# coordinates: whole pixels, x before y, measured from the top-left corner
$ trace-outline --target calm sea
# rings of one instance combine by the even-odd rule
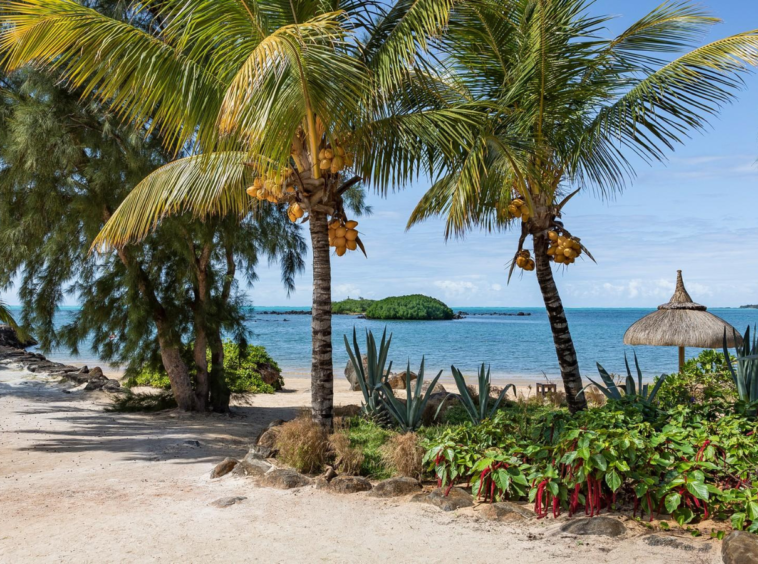
[[[364,332],[368,328],[379,338],[384,327],[393,335],[390,356],[394,368],[404,368],[409,359],[414,372],[425,355],[428,374],[443,369],[447,375],[451,364],[472,375],[482,361],[490,365],[496,379],[543,379],[543,374],[557,379],[559,372],[546,313],[542,308],[468,308],[460,308],[473,315],[461,320],[445,321],[370,321],[351,316],[333,316],[333,333],[335,373],[341,375],[348,360],[342,335],[351,337],[353,328],[357,330],[361,347],[365,345]],[[623,345],[623,334],[630,325],[653,310],[649,309],[588,309],[567,309],[570,328],[578,353],[582,374],[591,376],[596,374],[595,362],[599,362],[609,371],[619,373],[624,372],[624,352],[636,351],[644,374],[650,378],[661,373],[675,371],[677,366],[677,350],[672,347],[631,347]],[[265,346],[284,371],[286,376],[307,376],[310,365],[310,315],[274,315],[261,313],[267,311],[307,310],[309,308],[277,307],[261,307],[251,311],[248,323],[252,343]],[[708,309],[741,330],[758,323],[758,309]],[[75,361],[93,364],[97,361],[90,352],[74,360],[66,350],[47,355],[57,360]],[[62,308],[55,323],[64,323],[74,312],[74,308]],[[532,314],[520,317],[494,315],[500,313],[516,313],[520,311]],[[687,348],[688,357],[694,356],[700,351]]]

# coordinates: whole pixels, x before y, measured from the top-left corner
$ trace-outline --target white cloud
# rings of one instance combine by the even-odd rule
[[[434,285],[442,290],[447,298],[452,298],[459,297],[464,295],[478,293],[479,287],[471,282],[444,280],[446,281],[435,281]]]
[[[357,286],[347,283],[349,284],[342,284],[338,285],[333,288],[333,299],[343,299],[349,297],[354,298],[358,298],[361,294],[361,290]]]
[[[499,284],[496,283],[491,285],[491,290],[498,292],[502,290],[502,286]]]

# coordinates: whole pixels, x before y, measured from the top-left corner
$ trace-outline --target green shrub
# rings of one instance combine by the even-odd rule
[[[341,301],[333,302],[332,307],[332,314],[364,314],[367,310],[375,301],[366,299],[346,299]]]
[[[635,512],[650,518],[659,511],[671,514],[680,525],[711,517],[731,520],[733,527],[758,532],[758,479],[754,471],[758,464],[758,420],[735,413],[733,404],[715,399],[704,404],[680,405],[660,414],[651,422],[638,403],[610,400],[606,406],[592,409],[570,416],[567,411],[524,406],[508,406],[477,426],[470,423],[449,427],[426,441],[428,448],[423,461],[435,474],[441,487],[461,483],[472,486],[473,494],[486,500],[529,499],[540,516],[583,510],[592,515],[611,509],[626,501],[633,503]]]
[[[230,342],[224,342],[224,366],[226,383],[232,393],[273,393],[281,389],[284,384],[280,369],[276,363],[262,346],[249,345],[242,351],[237,344]],[[147,386],[169,390],[170,383],[167,375],[161,364],[157,367],[146,364],[135,372],[128,372],[125,387]],[[272,384],[265,383],[261,372],[276,373],[276,381]],[[210,362],[210,351],[207,356]]]
[[[439,300],[426,296],[416,294],[407,296],[390,297],[374,302],[365,312],[366,317],[370,319],[389,320],[448,320],[454,317],[453,311],[445,304]]]
[[[736,389],[723,354],[712,350],[704,350],[696,357],[687,361],[684,366],[682,372],[671,374],[667,376],[658,393],[658,397],[661,407],[668,409],[683,404],[703,403],[718,398],[730,401],[736,400]]]
[[[113,398],[112,405],[106,408],[106,411],[126,413],[139,412],[155,412],[169,409],[173,409],[177,407],[176,401],[172,394],[166,392],[155,394],[130,394],[118,395]]]

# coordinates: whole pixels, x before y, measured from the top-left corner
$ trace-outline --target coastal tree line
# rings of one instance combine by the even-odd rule
[[[577,191],[590,189],[602,197],[618,192],[635,176],[630,157],[659,161],[733,97],[750,65],[758,65],[758,30],[702,44],[703,33],[718,20],[691,2],[665,3],[612,39],[605,39],[608,17],[593,15],[586,0],[478,0],[364,1],[145,0],[132,5],[54,0],[20,0],[2,11],[0,41],[5,69],[15,74],[32,65],[66,84],[80,109],[95,107],[108,125],[103,137],[115,152],[127,139],[139,149],[143,164],[118,172],[119,200],[96,190],[92,201],[62,211],[100,217],[59,237],[78,236],[78,254],[50,243],[46,233],[33,234],[36,244],[50,244],[49,263],[35,269],[34,258],[15,259],[14,269],[32,277],[21,292],[29,322],[61,338],[51,326],[51,314],[68,284],[64,270],[99,273],[105,264],[118,269],[134,290],[125,298],[108,286],[73,287],[121,314],[91,312],[91,319],[125,320],[148,307],[142,320],[150,329],[123,345],[101,344],[103,352],[125,357],[158,349],[182,409],[207,409],[209,404],[191,393],[174,332],[193,335],[195,389],[212,390],[214,366],[205,366],[205,350],[217,344],[221,331],[241,331],[229,255],[252,275],[259,255],[281,259],[286,285],[302,265],[304,251],[297,227],[286,222],[304,210],[313,253],[312,418],[328,428],[332,419],[330,222],[342,216],[357,187],[385,194],[428,179],[432,185],[411,215],[409,226],[438,215],[446,218],[445,236],[460,236],[470,229],[515,230],[520,234],[510,270],[535,271],[546,305],[569,407],[573,413],[586,407],[575,349],[553,275],[553,266],[566,267],[590,251],[565,223],[564,210]],[[83,171],[66,163],[53,180],[75,185]],[[20,178],[15,189],[19,197],[40,179]],[[23,166],[5,166],[10,176],[37,169],[33,161]],[[178,317],[168,308],[181,292],[183,310]],[[287,233],[290,241],[272,248],[274,233]],[[42,281],[48,270],[62,272],[47,286]],[[99,148],[83,149],[85,164]],[[153,272],[140,260],[156,258]],[[88,253],[93,240],[99,253]]]

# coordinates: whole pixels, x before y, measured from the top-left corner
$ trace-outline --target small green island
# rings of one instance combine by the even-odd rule
[[[347,299],[333,303],[333,314],[364,314],[368,319],[385,320],[449,320],[454,318],[454,313],[451,308],[441,301],[431,297],[418,294],[413,295],[388,297],[381,300],[355,299]]]

